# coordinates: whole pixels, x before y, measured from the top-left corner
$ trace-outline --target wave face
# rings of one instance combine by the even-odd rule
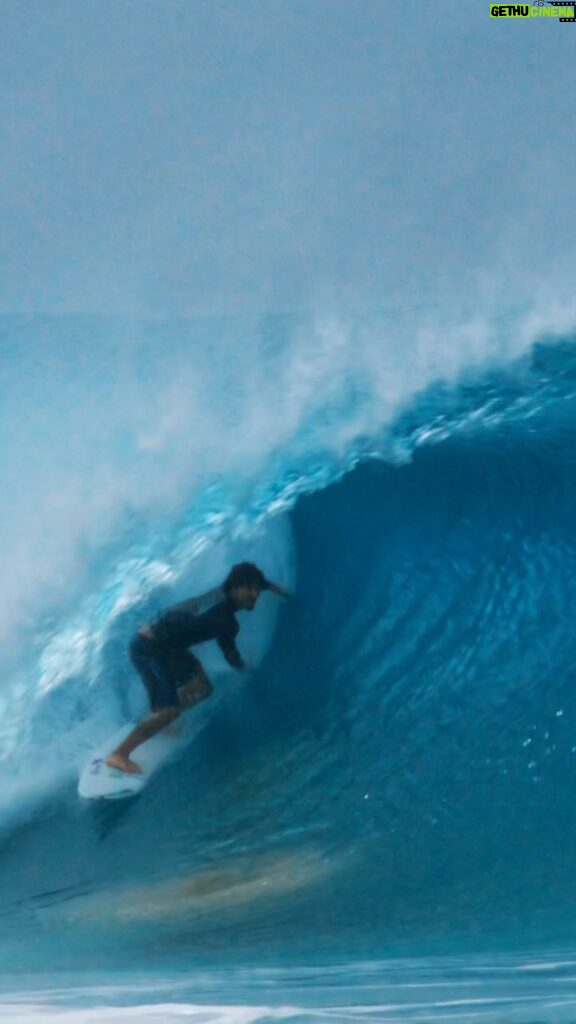
[[[2,931],[2,967],[99,965],[195,958],[358,952],[537,941],[568,935],[572,910],[576,728],[574,607],[576,603],[576,351],[570,336],[507,342],[469,360],[447,351],[445,366],[383,344],[398,333],[335,333],[331,350],[324,327],[284,318],[254,326],[224,323],[139,326],[105,322],[5,322],[12,345],[3,415],[14,430],[3,453],[9,501],[1,539],[5,562],[2,707]],[[203,725],[194,743],[131,803],[107,807],[82,805],[75,796],[76,773],[90,751],[130,715],[146,710],[142,688],[127,664],[127,642],[135,626],[160,607],[219,582],[233,560],[252,558],[295,593],[281,610],[270,594],[242,622],[239,644],[257,666],[251,679],[239,682],[210,648],[204,653],[218,696],[197,711]],[[306,362],[304,339],[318,343]]]

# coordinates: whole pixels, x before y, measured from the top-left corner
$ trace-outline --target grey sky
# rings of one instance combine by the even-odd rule
[[[573,110],[576,27],[542,19],[505,22],[490,18],[488,0],[424,5],[368,0],[2,0],[0,58],[1,103],[0,312],[236,313],[282,310],[334,303],[371,306],[390,301],[427,301],[460,292],[523,297],[538,276],[555,268],[558,284],[568,282],[576,245],[573,187],[576,151]]]

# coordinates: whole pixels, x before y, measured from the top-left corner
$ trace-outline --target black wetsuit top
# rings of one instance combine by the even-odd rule
[[[244,662],[236,645],[235,641],[239,628],[233,604],[220,587],[200,596],[170,607],[151,623],[152,638],[151,643],[163,652],[177,653],[197,644],[210,640],[215,639],[228,663],[236,669],[244,669]]]

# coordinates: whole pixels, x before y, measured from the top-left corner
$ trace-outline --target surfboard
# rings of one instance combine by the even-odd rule
[[[181,720],[158,733],[140,746],[134,751],[133,758],[142,769],[142,774],[129,774],[108,766],[105,759],[137,725],[136,721],[130,722],[112,736],[95,752],[81,771],[78,786],[78,794],[85,799],[100,799],[115,800],[137,796],[148,783],[155,772],[190,741],[192,729],[186,728]]]

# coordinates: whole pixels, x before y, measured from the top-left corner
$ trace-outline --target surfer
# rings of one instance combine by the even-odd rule
[[[107,765],[127,773],[140,774],[142,769],[130,756],[135,749],[178,718],[183,710],[209,697],[214,690],[201,662],[188,648],[215,638],[229,664],[238,671],[247,667],[234,641],[240,628],[235,615],[240,610],[253,611],[262,590],[268,590],[284,598],[289,596],[282,587],[268,580],[254,563],[243,562],[233,566],[222,586],[169,608],[154,621],[139,628],[130,645],[131,659],[145,686],[150,700],[151,713],[106,758]]]

